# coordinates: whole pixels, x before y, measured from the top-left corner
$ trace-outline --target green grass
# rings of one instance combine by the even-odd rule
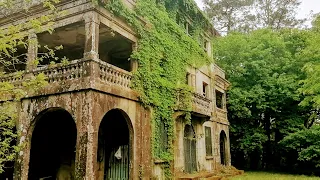
[[[233,178],[230,179],[233,180],[320,180],[320,177],[315,177],[300,175],[295,175],[283,174],[264,172],[245,172],[245,174],[240,176],[237,176]]]

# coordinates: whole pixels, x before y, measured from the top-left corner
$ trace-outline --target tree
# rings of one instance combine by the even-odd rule
[[[41,3],[43,7],[49,9],[50,13],[47,15],[43,15],[35,19],[32,19],[20,24],[11,25],[5,28],[0,28],[0,133],[0,174],[6,170],[6,165],[14,160],[21,144],[17,144],[16,141],[20,130],[16,128],[17,112],[17,102],[29,92],[33,92],[47,84],[43,73],[36,76],[32,75],[22,81],[20,85],[11,82],[1,81],[3,79],[9,76],[20,78],[24,71],[20,71],[19,66],[35,66],[42,60],[47,57],[54,57],[55,53],[54,52],[61,48],[49,49],[38,57],[37,54],[33,57],[28,57],[26,54],[28,46],[33,46],[35,42],[30,36],[30,32],[37,33],[46,31],[51,32],[53,31],[52,26],[55,18],[62,14],[55,8],[55,4],[59,3],[59,0],[43,0]],[[13,13],[19,13],[25,16],[29,16],[28,9],[35,3],[29,0],[24,0],[16,4],[17,1],[5,0],[0,2],[0,17],[4,18]]]
[[[217,30],[223,33],[225,33],[241,29],[245,29],[250,28],[248,24],[254,17],[250,12],[250,5],[254,4],[253,3],[253,0],[203,0],[203,1],[205,5],[205,11],[209,17],[212,21],[214,25]],[[247,24],[245,24],[241,23],[245,20]]]
[[[285,137],[284,139],[280,141],[280,145],[284,147],[284,153],[285,153],[290,156],[290,159],[288,157],[287,162],[289,159],[290,161],[286,163],[293,168],[298,169],[302,169],[307,170],[311,172],[315,172],[319,173],[319,170],[316,169],[320,167],[320,141],[319,143],[320,135],[320,125],[315,125],[317,126],[314,126],[309,129],[304,129],[295,133],[293,133]]]
[[[225,37],[221,37],[215,40],[215,56],[219,65],[225,70],[229,80],[232,85],[228,93],[228,106],[229,118],[231,126],[231,133],[233,161],[243,162],[247,159],[246,166],[253,168],[270,168],[281,163],[278,161],[280,156],[277,144],[281,139],[291,132],[295,132],[303,127],[306,114],[305,109],[298,106],[301,100],[300,95],[297,91],[302,74],[300,70],[301,64],[298,54],[302,51],[305,45],[305,36],[303,32],[290,30],[276,31],[269,29],[260,29],[247,34],[241,33],[232,33]]]
[[[299,0],[233,0],[203,0],[205,7],[205,11],[209,17],[217,30],[223,33],[227,33],[232,31],[247,32],[257,29],[262,28],[269,28],[273,29],[290,28],[297,27],[303,24],[306,19],[298,19],[296,16],[298,8],[301,3]]]
[[[309,119],[313,122],[319,121],[320,113],[320,85],[319,81],[320,73],[320,47],[319,43],[320,39],[320,16],[315,16],[312,29],[308,33],[308,37],[306,42],[308,46],[302,51],[300,55],[300,59],[306,63],[303,68],[303,70],[305,73],[305,78],[301,82],[302,86],[299,90],[304,97],[304,98],[300,105],[304,107],[308,107],[312,112]]]
[[[305,20],[303,19],[297,19],[297,12],[299,5],[300,7],[301,1],[299,0],[256,0],[255,4],[254,4],[256,11],[257,22],[260,26],[275,29],[279,29],[287,27],[293,28],[298,26],[302,24]]]

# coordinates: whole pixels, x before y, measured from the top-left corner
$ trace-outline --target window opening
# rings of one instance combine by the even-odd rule
[[[205,127],[205,140],[206,152],[206,156],[212,156],[212,140],[211,127]]]
[[[217,90],[215,91],[216,97],[216,107],[222,109],[223,109],[223,95],[225,95],[221,92]]]
[[[202,87],[203,92],[202,92],[204,97],[207,97],[208,95],[208,84],[205,82],[203,82],[203,89]]]

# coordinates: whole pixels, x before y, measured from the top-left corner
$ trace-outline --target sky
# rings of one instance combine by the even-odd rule
[[[301,0],[302,4],[301,4],[299,9],[298,16],[300,18],[305,18],[309,15],[311,10],[314,12],[312,13],[319,13],[320,11],[320,0]],[[202,8],[203,6],[202,0],[195,0],[199,7]]]

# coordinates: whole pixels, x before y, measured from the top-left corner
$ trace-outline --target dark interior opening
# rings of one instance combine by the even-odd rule
[[[211,127],[209,127],[205,126],[205,140],[206,152],[206,156],[211,156],[213,155],[212,150],[212,140]]]
[[[184,129],[184,136],[183,140],[184,148],[184,161],[185,165],[184,170],[186,173],[192,173],[197,171],[197,162],[196,153],[197,149],[196,144],[196,134],[192,125],[186,125]]]
[[[208,84],[205,82],[203,82],[203,84],[202,91],[204,92],[202,92],[204,97],[208,97]]]
[[[216,97],[216,104],[217,108],[223,109],[223,93],[217,90],[215,91]]]
[[[99,33],[99,57],[101,60],[127,71],[131,71],[132,70],[131,66],[130,57],[132,53],[132,42],[131,42],[119,34],[115,32],[103,25],[100,25]]]
[[[130,146],[130,135],[128,125],[126,120],[124,116],[120,110],[111,110],[106,114],[101,123],[99,129],[98,157],[98,161],[100,165],[99,169],[103,169],[103,173],[104,179],[108,179],[123,180],[129,179],[129,164],[130,160],[129,156]]]
[[[220,134],[220,156],[221,164],[223,165],[227,165],[226,150],[226,135],[224,131],[223,130]]]
[[[31,143],[31,147],[29,169],[29,180],[35,180],[41,178],[52,179],[52,180],[62,176],[73,179],[74,169],[76,144],[76,140],[77,132],[75,123],[71,115],[66,111],[62,109],[48,109],[40,118],[36,124],[35,128],[33,132]]]
[[[83,58],[84,49],[85,43],[85,27],[84,22],[80,22],[72,24],[59,28],[55,29],[52,34],[45,32],[37,35],[38,37],[38,41],[40,46],[38,50],[38,57],[42,57],[43,59],[39,64],[39,66],[47,65],[51,62],[60,63],[64,57],[70,60],[74,60]],[[48,48],[56,50],[54,57],[46,56],[50,52]],[[64,48],[58,50],[55,48],[60,46]]]

